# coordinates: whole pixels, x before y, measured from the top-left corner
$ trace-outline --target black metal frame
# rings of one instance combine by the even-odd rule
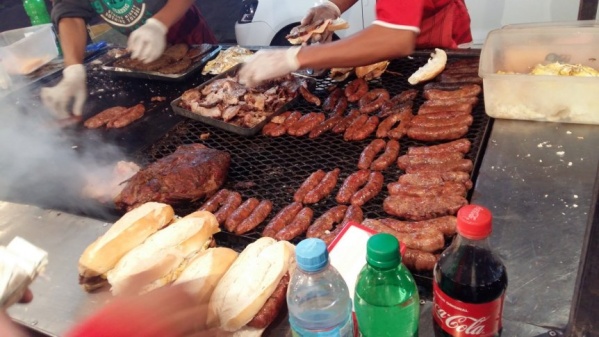
[[[578,16],[578,20],[595,20],[597,15],[598,6],[599,0],[581,0],[580,2]]]

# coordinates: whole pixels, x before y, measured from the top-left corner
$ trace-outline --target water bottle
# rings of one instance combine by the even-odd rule
[[[44,0],[23,0],[23,6],[27,14],[30,19],[31,25],[37,25],[49,23],[51,22],[51,18],[47,9],[46,4]]]
[[[357,322],[360,334],[365,337],[417,337],[420,311],[418,290],[412,275],[401,262],[398,239],[391,235],[383,233],[371,236],[367,243],[367,262],[359,274],[357,279],[354,299]]]
[[[327,247],[323,240],[315,238],[309,238],[300,242],[295,249],[297,266],[291,278],[287,293],[287,300],[291,330],[294,337],[353,337],[352,304],[347,285],[341,275],[329,262]]]

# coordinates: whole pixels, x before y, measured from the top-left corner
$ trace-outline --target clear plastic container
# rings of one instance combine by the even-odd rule
[[[287,302],[291,329],[294,337],[350,337],[354,335],[352,315],[352,304],[347,285],[342,277],[334,267],[329,263],[326,245],[322,240],[314,238],[302,240],[296,247],[296,260],[297,266],[290,281],[287,294]]]
[[[52,24],[46,24],[7,31],[0,33],[0,59],[8,72],[11,74],[18,74],[25,75],[31,73],[52,60],[58,56],[55,35],[52,28]]]
[[[579,64],[599,70],[599,26],[582,21],[579,25],[564,23],[555,25],[543,24],[515,26],[490,32],[481,51],[479,74],[483,79],[485,110],[490,117],[500,118],[573,123],[599,124],[599,113],[596,109],[599,105],[599,77],[586,77],[543,75],[529,75],[531,69],[538,64],[547,64],[557,60],[561,62],[574,65]],[[506,72],[515,74],[498,74],[498,71]]]

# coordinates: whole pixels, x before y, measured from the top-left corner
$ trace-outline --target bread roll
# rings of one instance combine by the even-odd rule
[[[244,249],[222,278],[216,287],[211,297],[209,307],[209,324],[216,324],[226,331],[235,331],[239,330],[251,321],[272,294],[283,276],[289,271],[290,267],[294,265],[294,246],[286,241],[280,241],[267,237],[262,237],[249,245]]]
[[[112,293],[116,295],[126,293],[144,293],[169,283],[176,279],[183,267],[185,260],[208,247],[211,242],[213,234],[219,231],[217,220],[211,212],[199,211],[177,220],[167,227],[155,233],[140,245],[136,247],[126,254],[106,276],[111,286]]]
[[[421,67],[408,78],[408,82],[412,85],[418,84],[418,83],[430,80],[434,78],[444,70],[447,62],[447,56],[444,50],[436,48],[434,53],[431,53],[431,56],[428,61],[425,65]]]
[[[127,213],[111,226],[109,230],[86,248],[79,260],[79,266],[80,282],[85,289],[89,291],[102,287],[105,283],[105,273],[112,269],[124,255],[143,242],[150,236],[170,222],[174,216],[173,208],[169,205],[155,202],[148,202]]]

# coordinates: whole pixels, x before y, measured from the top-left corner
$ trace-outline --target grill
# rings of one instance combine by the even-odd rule
[[[218,235],[217,240],[219,244],[239,249],[258,238],[265,224],[281,209],[292,202],[294,192],[309,175],[319,169],[329,171],[337,167],[341,169],[340,177],[333,193],[319,203],[310,206],[314,211],[314,219],[336,204],[335,195],[346,177],[357,170],[357,162],[364,147],[374,139],[374,135],[364,141],[356,142],[346,142],[341,135],[328,132],[315,139],[293,137],[287,135],[275,138],[258,135],[251,137],[240,136],[193,120],[184,120],[153,145],[138,154],[138,160],[143,163],[153,162],[172,153],[180,144],[201,143],[209,147],[229,152],[233,158],[227,180],[224,187],[241,193],[244,199],[252,197],[272,200],[273,210],[267,219],[254,231],[241,236],[225,232]],[[369,82],[369,88],[386,88],[392,96],[412,87],[407,82],[407,77],[427,61],[428,54],[409,59],[393,60],[381,78]],[[473,110],[474,121],[466,137],[472,142],[472,148],[466,157],[473,160],[475,168],[471,176],[474,182],[483,155],[487,133],[491,125],[491,120],[485,113],[482,98]],[[363,206],[364,216],[369,218],[388,217],[382,208],[383,199],[388,195],[386,186],[381,193]],[[333,85],[344,86],[351,78],[341,83],[332,82],[329,78],[318,79],[314,93],[323,101],[328,95],[327,89]],[[295,102],[290,109],[307,113],[321,109],[301,99]],[[439,142],[423,142],[406,139],[400,139],[401,149],[400,155],[405,154],[409,146],[435,145]],[[204,201],[199,201],[174,207],[178,215],[184,215],[195,211]],[[385,184],[395,181],[403,173],[395,164],[384,172]],[[422,85],[418,85],[420,93],[414,104],[414,112],[424,100],[422,96]],[[248,182],[254,183],[253,187],[244,189],[237,187]],[[199,139],[202,133],[210,133],[209,139],[204,140]],[[419,276],[430,278],[426,273]],[[298,236],[296,243],[304,238]],[[450,57],[450,62],[459,56]]]

